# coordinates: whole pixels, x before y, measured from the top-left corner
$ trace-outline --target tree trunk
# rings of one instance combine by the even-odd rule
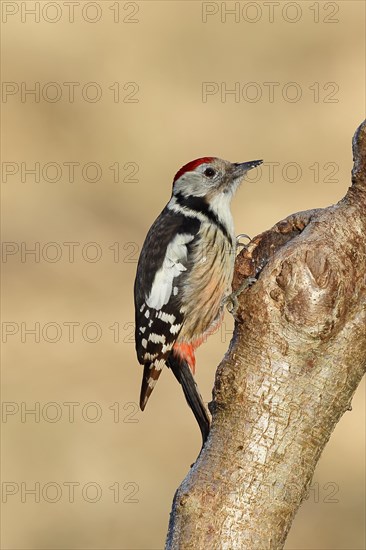
[[[339,419],[349,409],[353,395],[366,369],[366,120],[356,132],[353,142],[354,163],[351,186],[346,195],[336,206],[294,214],[257,237],[238,255],[233,286],[237,289],[243,277],[256,276],[259,280],[240,295],[234,335],[228,351],[217,370],[211,410],[213,419],[209,439],[197,460],[175,494],[166,545],[166,550],[252,550],[281,549],[296,513],[309,488],[317,462]]]

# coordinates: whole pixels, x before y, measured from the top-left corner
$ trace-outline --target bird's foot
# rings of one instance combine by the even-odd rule
[[[248,277],[244,279],[244,280],[237,290],[231,293],[226,300],[226,305],[227,309],[234,317],[237,320],[236,314],[238,309],[239,304],[238,297],[245,289],[253,285],[257,280],[256,278],[252,277]]]

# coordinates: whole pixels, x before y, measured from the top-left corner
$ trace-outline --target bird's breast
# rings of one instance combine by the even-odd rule
[[[193,341],[210,331],[210,328],[216,324],[222,313],[225,299],[231,292],[231,287],[235,258],[235,244],[224,235],[220,229],[209,224],[203,225],[197,239],[193,246],[191,257],[191,265],[189,271],[189,275],[183,285],[182,306],[185,319],[182,329],[177,340],[182,342]]]

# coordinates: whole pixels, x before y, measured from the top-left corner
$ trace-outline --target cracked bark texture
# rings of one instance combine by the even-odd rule
[[[166,550],[262,550],[282,548],[294,517],[309,488],[317,462],[339,419],[349,409],[353,395],[366,369],[366,120],[357,130],[353,139],[354,166],[352,173],[352,185],[340,203],[327,208],[294,214],[255,238],[237,257],[233,289],[237,288],[244,277],[256,276],[259,280],[240,295],[234,334],[229,349],[217,370],[211,410],[213,419],[210,435],[202,452],[175,494],[166,544]]]

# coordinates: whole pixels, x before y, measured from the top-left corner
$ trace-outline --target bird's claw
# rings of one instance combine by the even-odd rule
[[[243,238],[245,238],[250,242],[251,240],[250,236],[246,234],[242,233],[243,234],[239,234],[236,238],[236,241],[237,247],[246,247],[249,243],[245,244],[239,241]]]
[[[238,308],[239,304],[238,297],[245,289],[253,285],[258,280],[254,277],[248,277],[244,279],[244,280],[237,290],[231,293],[228,297],[226,301],[226,305],[227,309],[234,317],[236,320],[236,315]]]

